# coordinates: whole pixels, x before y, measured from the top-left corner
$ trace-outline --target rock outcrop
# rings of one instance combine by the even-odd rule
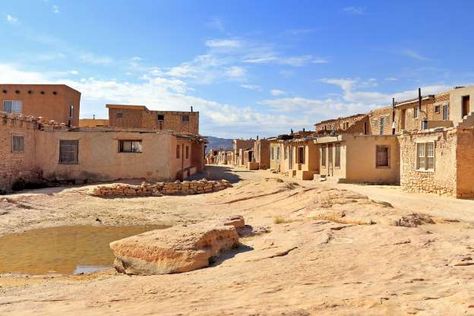
[[[131,275],[146,275],[176,273],[186,272],[205,267],[223,252],[239,246],[239,237],[236,227],[242,225],[243,218],[238,217],[233,220],[205,222],[186,226],[177,226],[161,230],[155,230],[113,242],[109,245],[115,256],[114,267],[119,272]]]
[[[119,184],[97,186],[91,190],[90,195],[101,197],[106,197],[110,198],[119,197],[138,197],[151,196],[174,195],[187,195],[207,193],[220,191],[233,186],[226,180],[211,181],[205,180],[193,181],[187,181],[163,182],[151,183],[143,182],[141,185]]]

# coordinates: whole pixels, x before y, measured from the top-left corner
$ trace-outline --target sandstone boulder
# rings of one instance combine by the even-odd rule
[[[114,267],[119,272],[132,275],[146,275],[176,273],[186,272],[205,267],[222,252],[239,246],[239,236],[234,226],[215,221],[213,222],[204,222],[187,226],[178,226],[160,230],[155,230],[113,242],[109,245],[115,256]]]

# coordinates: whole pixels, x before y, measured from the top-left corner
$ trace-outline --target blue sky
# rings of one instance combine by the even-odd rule
[[[0,83],[66,83],[82,92],[81,117],[106,117],[105,103],[143,104],[152,109],[185,110],[192,106],[201,112],[201,132],[205,135],[228,137],[270,136],[313,126],[315,122],[328,118],[364,112],[381,105],[388,105],[393,97],[399,100],[414,96],[417,88],[422,86],[424,93],[434,93],[458,85],[474,83],[474,64],[472,60],[474,24],[470,22],[474,6],[474,1],[254,1],[221,1],[79,0],[3,0],[0,9],[0,35],[4,44],[0,54]]]

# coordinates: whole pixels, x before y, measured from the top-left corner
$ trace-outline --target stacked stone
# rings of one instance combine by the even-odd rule
[[[153,183],[144,182],[140,185],[118,184],[103,186],[97,186],[92,190],[91,195],[101,197],[138,197],[151,196],[174,195],[187,195],[208,193],[220,191],[232,186],[227,180],[209,181],[205,179],[204,180],[192,181],[161,182]]]

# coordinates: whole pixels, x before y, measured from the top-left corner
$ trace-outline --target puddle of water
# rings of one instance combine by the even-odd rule
[[[167,228],[167,226],[149,225],[151,226],[130,226],[118,227],[96,226],[66,226],[32,230],[22,233],[6,235],[0,238],[0,273],[16,273],[39,274],[55,273],[68,274],[90,273],[111,267],[114,259],[113,254],[109,247],[109,243],[115,240],[142,233],[150,230]]]

